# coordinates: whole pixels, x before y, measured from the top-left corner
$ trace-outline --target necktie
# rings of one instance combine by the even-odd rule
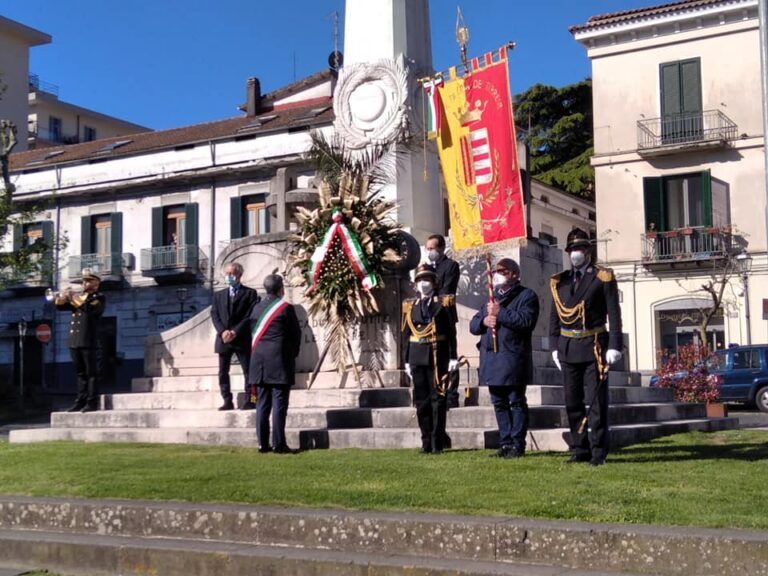
[[[230,297],[233,298],[236,296],[237,292],[237,288],[231,285],[229,289]]]
[[[422,317],[425,323],[429,323],[431,319],[429,313],[429,299],[425,298],[421,300],[421,311]]]
[[[582,277],[582,272],[578,269],[575,273],[575,277],[573,285],[573,290],[575,293],[578,289],[580,281]]]

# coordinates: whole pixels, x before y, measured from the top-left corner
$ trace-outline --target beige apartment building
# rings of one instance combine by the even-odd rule
[[[687,0],[658,6],[596,16],[570,29],[576,40],[585,47],[592,64],[594,122],[597,224],[600,258],[616,271],[622,298],[624,332],[630,334],[627,352],[633,369],[653,369],[659,350],[674,352],[682,344],[700,341],[697,327],[712,298],[701,288],[706,282],[726,280],[722,306],[708,327],[708,342],[715,348],[768,341],[768,325],[762,314],[767,294],[765,150],[761,106],[758,0]]]

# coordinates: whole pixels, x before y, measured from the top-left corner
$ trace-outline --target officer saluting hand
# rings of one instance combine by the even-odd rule
[[[572,269],[554,275],[549,282],[553,301],[549,330],[553,360],[563,374],[566,408],[570,431],[570,462],[587,462],[596,466],[604,464],[608,450],[608,391],[607,378],[608,366],[621,359],[622,335],[621,314],[617,284],[612,270],[595,265],[592,261],[592,244],[586,231],[576,228],[569,233],[565,250],[569,253]],[[585,395],[589,405],[585,407]]]

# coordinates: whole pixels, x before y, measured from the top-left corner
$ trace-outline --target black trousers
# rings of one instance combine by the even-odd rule
[[[286,385],[258,385],[256,424],[259,448],[265,450],[269,447],[270,413],[272,417],[272,446],[274,450],[279,451],[288,448],[285,433],[286,421],[291,387]]]
[[[233,397],[231,390],[230,379],[230,370],[232,355],[236,354],[243,372],[244,380],[244,389],[246,396],[246,403],[249,398],[248,371],[250,360],[250,356],[249,351],[229,349],[231,350],[219,354],[219,370],[218,374],[220,391],[225,402],[231,402]]]
[[[417,413],[417,419],[421,433],[422,447],[423,451],[440,451],[446,448],[445,444],[446,430],[446,419],[447,405],[445,396],[439,395],[433,386],[434,375],[432,366],[413,366],[411,370],[414,389],[414,401]]]
[[[596,362],[575,363],[562,362],[564,377],[564,385],[566,409],[570,431],[570,449],[573,454],[584,455],[589,454],[603,458],[607,455],[609,442],[608,425],[608,385],[607,381],[601,384],[596,395],[594,391],[598,383],[598,372]],[[580,434],[578,430],[586,414],[589,423]]]
[[[77,394],[76,405],[82,407],[86,405],[94,407],[98,407],[98,382],[99,376],[98,371],[97,352],[95,348],[70,348],[71,357],[76,373],[78,392]]]

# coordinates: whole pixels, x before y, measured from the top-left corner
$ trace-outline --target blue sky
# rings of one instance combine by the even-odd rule
[[[72,0],[0,0],[0,14],[52,35],[53,43],[32,49],[30,69],[44,81],[58,85],[60,99],[160,130],[239,115],[235,107],[243,101],[247,77],[258,76],[264,93],[327,67],[327,58],[333,47],[332,11],[343,15],[344,0]],[[511,89],[515,94],[538,82],[560,86],[589,77],[590,67],[584,49],[574,41],[567,27],[585,22],[590,16],[662,3],[649,0],[464,0],[460,5],[471,35],[469,50],[471,57],[493,49],[512,39],[518,46],[510,56]],[[434,68],[441,70],[458,63],[458,51],[454,37],[457,2],[450,0],[430,1]],[[343,42],[343,21],[339,27]]]

